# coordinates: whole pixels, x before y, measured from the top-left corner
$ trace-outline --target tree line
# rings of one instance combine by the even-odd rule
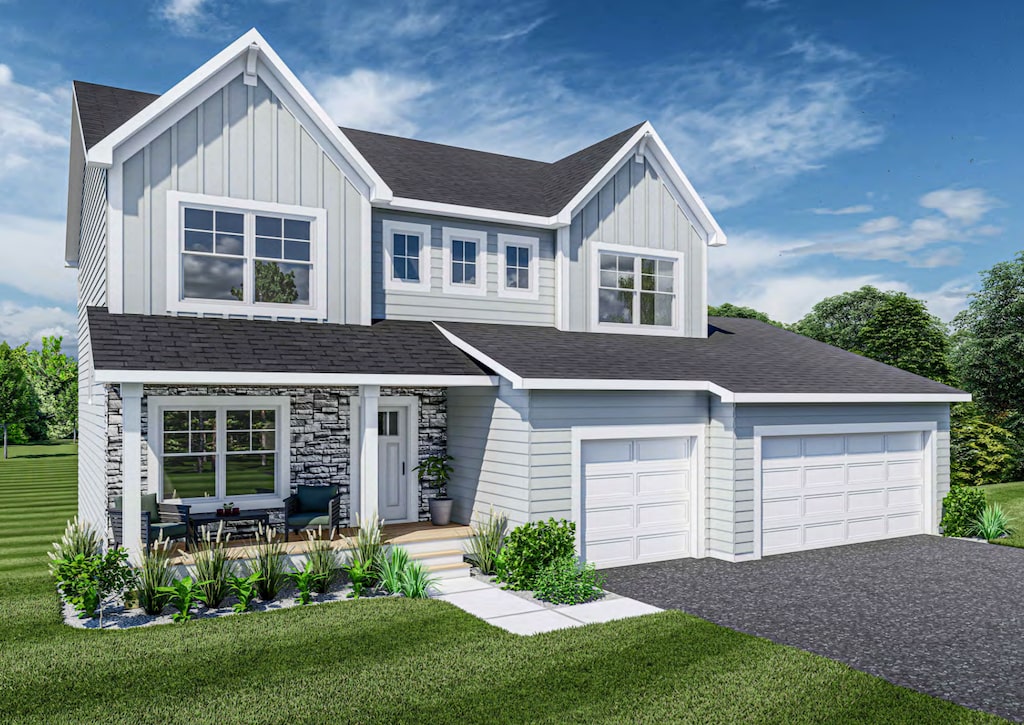
[[[40,350],[30,350],[27,343],[12,348],[7,342],[0,343],[0,426],[3,432],[3,458],[7,459],[8,443],[23,443],[53,439],[76,438],[78,422],[78,364],[74,358],[62,352],[62,336],[43,336]]]
[[[949,326],[929,312],[925,303],[902,292],[882,291],[870,286],[820,300],[804,318],[789,326],[755,309],[728,303],[708,309],[712,316],[757,319],[972,393],[973,401],[951,406],[951,472],[953,484],[974,485],[1024,479],[1024,251],[1013,259],[999,263],[981,274],[980,290],[971,295],[967,308],[958,314]]]

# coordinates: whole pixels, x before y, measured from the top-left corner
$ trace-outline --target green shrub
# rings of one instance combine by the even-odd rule
[[[998,503],[988,505],[974,521],[974,530],[977,535],[988,540],[993,540],[1012,533],[1010,526],[1010,519]]]
[[[73,560],[79,554],[88,557],[98,554],[101,548],[101,537],[90,524],[82,522],[76,517],[67,522],[65,531],[60,540],[52,545],[54,550],[47,553],[51,560],[50,567],[51,573],[55,573],[61,561]]]
[[[403,578],[411,560],[407,550],[401,547],[393,546],[381,557],[377,565],[377,574],[379,587],[388,593],[393,594],[401,593]]]
[[[967,537],[975,534],[975,522],[985,509],[985,496],[982,490],[975,487],[963,486],[953,486],[943,500],[943,513],[941,523],[944,536]]]
[[[593,564],[582,564],[574,557],[565,557],[552,562],[539,573],[534,584],[534,596],[540,600],[556,604],[577,604],[587,602],[603,596],[604,576],[597,572]]]
[[[293,583],[297,590],[297,594],[296,601],[301,605],[308,605],[311,601],[312,590],[315,574],[311,560],[307,560],[303,569],[291,572],[287,576]]]
[[[166,605],[168,597],[164,590],[172,584],[174,579],[172,567],[170,563],[169,546],[170,542],[160,538],[143,556],[141,565],[138,569],[136,579],[135,597],[139,604],[146,613],[152,615],[157,615],[161,613]]]
[[[997,425],[987,422],[978,415],[967,417],[957,416],[951,427],[951,481],[953,485],[973,486],[1006,481],[1015,463],[1014,437],[1011,432]]]
[[[209,608],[217,608],[229,594],[228,577],[233,573],[231,563],[228,558],[227,542],[228,536],[223,535],[223,523],[222,521],[215,536],[211,536],[209,530],[205,533],[198,545],[198,549],[193,555],[196,579],[201,583],[197,585],[199,592],[198,598]]]
[[[247,611],[256,597],[258,592],[259,573],[250,573],[244,577],[233,574],[229,574],[227,578],[228,587],[231,593],[237,600],[232,609],[234,613],[241,613]]]
[[[503,512],[495,513],[493,507],[486,521],[477,526],[470,541],[467,557],[484,574],[490,575],[496,573],[498,557],[503,545],[507,529],[508,519]]]
[[[256,587],[261,600],[268,601],[275,599],[287,581],[286,557],[283,543],[275,539],[273,529],[268,527],[265,531],[261,528],[258,535],[256,546],[249,552],[251,572],[258,577]]]
[[[185,577],[174,582],[172,586],[161,587],[159,591],[168,596],[168,602],[176,611],[172,618],[175,623],[182,623],[190,621],[192,617],[192,609],[201,596],[201,587],[205,582],[195,582],[189,577]]]
[[[331,541],[317,536],[314,532],[310,531],[307,535],[308,542],[307,559],[311,573],[311,580],[310,584],[312,591],[322,594],[327,592],[337,580],[341,569],[338,552],[331,545]]]
[[[358,530],[356,536],[348,538],[347,542],[349,549],[349,565],[345,568],[350,568],[352,564],[357,564],[360,571],[365,572],[367,577],[365,584],[371,585],[377,582],[377,566],[384,552],[383,535],[382,531],[384,522],[374,514],[369,520],[364,520],[357,516],[357,522]]]
[[[111,548],[104,554],[95,554],[88,556],[79,553],[71,559],[62,560],[57,563],[55,574],[62,593],[67,600],[76,610],[80,618],[88,618],[93,616],[99,611],[101,627],[102,623],[103,606],[110,596],[122,596],[134,585],[135,573],[128,563],[128,554],[124,548]]]
[[[434,585],[437,581],[435,577],[430,576],[425,566],[419,562],[414,561],[409,563],[402,574],[401,583],[401,593],[408,598],[427,598],[430,587]]]
[[[564,520],[558,521],[552,518],[547,521],[528,523],[517,528],[510,533],[501,551],[501,568],[498,572],[498,576],[510,589],[523,590],[532,589],[537,576],[542,570],[554,561],[574,556],[575,552],[575,523]]]

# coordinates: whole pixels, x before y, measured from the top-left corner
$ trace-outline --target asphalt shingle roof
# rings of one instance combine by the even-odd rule
[[[282,372],[402,375],[487,375],[491,373],[453,346],[430,322],[387,320],[369,326],[215,318],[200,318],[110,313],[101,307],[88,308],[89,329],[95,368],[101,370]]]
[[[954,388],[755,320],[712,317],[707,339],[559,331],[548,327],[439,322],[444,329],[522,378],[683,380],[712,382],[734,393],[913,394],[940,394],[961,393]]]
[[[550,217],[561,210],[600,170],[637,130],[643,124],[638,124],[552,163],[539,161],[348,128],[341,129],[397,196],[420,200]],[[158,98],[154,94],[76,81],[74,85],[86,148],[91,148]]]

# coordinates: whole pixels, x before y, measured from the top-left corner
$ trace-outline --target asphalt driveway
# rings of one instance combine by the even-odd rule
[[[712,559],[675,561],[606,570],[608,590],[663,608],[680,609],[722,625],[832,658],[900,685],[1015,720],[1024,720],[1024,550],[930,536],[913,537],[774,556],[755,562],[731,563]]]

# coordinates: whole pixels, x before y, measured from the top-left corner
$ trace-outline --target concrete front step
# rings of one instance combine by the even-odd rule
[[[460,562],[456,563],[444,564],[428,566],[427,570],[433,578],[446,580],[458,578],[470,578],[471,568],[468,563]]]
[[[440,550],[411,554],[410,558],[428,567],[447,564],[457,564],[463,562],[464,552],[460,549],[450,549],[446,550]]]
[[[407,550],[412,558],[417,558],[422,554],[430,554],[434,552],[458,550],[460,553],[465,551],[471,538],[467,536],[421,541],[404,541],[388,542],[392,545],[399,546]]]

